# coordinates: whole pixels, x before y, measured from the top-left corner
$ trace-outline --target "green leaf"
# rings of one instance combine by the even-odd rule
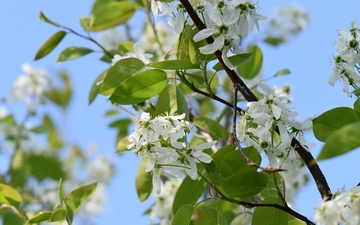
[[[163,90],[167,83],[167,76],[165,72],[161,70],[155,69],[151,69],[153,70],[148,70],[135,74],[122,82],[115,90],[108,100],[118,104],[137,104],[143,102],[148,99],[153,97],[158,94]]]
[[[260,71],[262,66],[263,56],[261,49],[257,46],[252,46],[248,48],[248,52],[251,53],[253,53],[253,57],[248,61],[242,64],[238,67],[239,72],[243,78],[244,77],[246,79],[251,79],[258,75]]]
[[[354,110],[350,108],[346,107],[339,107],[330,110],[313,119],[313,129],[315,137],[320,141],[324,142],[331,134],[340,128],[352,122],[360,120],[360,114]]]
[[[76,212],[80,207],[82,205],[88,200],[95,191],[96,189],[97,183],[93,183],[91,184],[82,186],[74,190],[64,197],[65,204],[69,207],[71,208],[72,212]]]
[[[103,7],[107,4],[113,1],[114,0],[96,0],[93,5],[91,11],[92,14]]]
[[[221,161],[225,158],[226,155],[235,151],[236,147],[229,145],[225,145],[227,146],[224,146],[217,151],[213,156],[213,161],[216,165],[217,168],[220,168]]]
[[[62,179],[59,180],[58,189],[58,194],[60,203],[62,207],[64,207],[63,203],[64,199],[64,194],[62,186]]]
[[[5,209],[7,210],[1,210],[1,219],[2,225],[24,225],[25,221],[23,217],[19,217],[18,213],[14,214],[12,210],[16,210],[19,211],[16,207],[10,206],[11,210]],[[0,206],[2,209],[9,208],[5,206],[7,205],[4,205]]]
[[[176,113],[180,115],[184,113],[186,114],[186,118],[188,121],[189,117],[189,112],[186,100],[184,95],[180,88],[174,84],[168,84],[163,90],[160,94],[158,100],[155,111],[157,116],[158,115],[163,114],[167,112],[167,113],[172,114]]]
[[[143,159],[140,164],[137,173],[135,183],[137,194],[140,201],[143,202],[147,200],[151,193],[153,188],[152,181],[152,174],[149,172],[145,172],[146,162],[147,161]]]
[[[94,16],[92,14],[92,16],[88,18],[84,17],[82,17],[79,19],[80,23],[80,24],[84,30],[84,31],[88,31],[86,32],[90,31],[91,27],[92,27],[95,20]]]
[[[230,134],[227,130],[227,129],[214,120],[207,118],[208,117],[197,116],[196,118],[195,116],[193,123],[200,128],[209,133],[215,138],[213,139],[222,139],[227,140]]]
[[[64,31],[58,31],[53,35],[41,46],[37,52],[34,60],[37,60],[42,58],[49,54],[61,41],[65,36],[67,33]]]
[[[94,11],[93,10],[93,15],[95,18],[93,25],[90,29],[90,31],[100,31],[108,29],[117,26],[126,22],[132,17],[138,7],[138,5],[134,3],[125,1],[120,1],[122,2],[110,2],[101,6]]]
[[[120,60],[113,65],[109,70],[105,77],[100,89],[99,93],[103,95],[111,95],[117,86],[119,85],[125,80],[130,77],[138,71],[142,69],[145,65],[141,60],[134,58],[126,58]]]
[[[43,211],[45,212],[40,212],[32,217],[26,222],[31,224],[35,223],[39,223],[43,221],[47,221],[51,216],[54,213],[50,211]]]
[[[94,51],[93,50],[85,47],[76,47],[72,46],[65,49],[61,52],[57,60],[57,62],[61,62],[70,60],[75,59],[90,53]]]
[[[98,83],[104,80],[105,75],[108,73],[108,69],[107,69],[104,71],[96,78],[91,87],[88,98],[89,105],[94,101],[98,94],[100,90],[101,86],[102,85]]]
[[[264,41],[269,44],[275,46],[281,45],[280,44],[285,42],[285,40],[281,37],[267,37]]]
[[[63,172],[63,167],[61,162],[60,162],[58,157],[50,156],[42,154],[43,155],[38,155],[30,154],[29,157],[28,165],[30,168],[30,173],[37,178],[37,179],[42,180],[46,178],[51,178],[55,180],[59,180],[61,178],[65,178],[66,174],[64,170]]]
[[[195,225],[222,225],[223,223],[222,217],[220,211],[215,208],[207,208],[200,214],[199,218],[196,221]]]
[[[291,73],[289,69],[285,68],[286,69],[283,69],[277,72],[274,76],[274,77],[279,76],[281,76],[286,75]]]
[[[134,52],[134,47],[133,49],[134,42],[132,41],[123,41],[125,42],[121,42],[118,46],[118,53],[123,56],[127,54],[126,53],[130,52]]]
[[[20,193],[18,193],[15,189],[10,186],[3,184],[0,183],[0,203],[3,203],[11,205],[17,207],[19,207],[22,200]]]
[[[198,58],[200,53],[199,54],[199,49],[197,49],[194,41],[192,40],[194,39],[187,39],[188,41],[188,45],[189,47],[188,52],[190,60],[193,64],[197,63],[198,62]]]
[[[61,25],[49,19],[44,15],[42,11],[40,11],[40,13],[39,18],[43,21],[47,23],[51,24],[57,27],[61,27],[59,26]]]
[[[193,64],[190,60],[191,59],[183,59],[179,60],[171,60],[163,61],[152,63],[148,65],[150,67],[167,70],[177,70],[192,69],[196,69],[200,68],[200,64],[198,63]]]
[[[294,220],[290,220],[288,223],[288,225],[305,225],[305,223],[299,220],[295,219]]]
[[[224,190],[227,194],[233,198],[251,197],[252,196],[257,194],[265,188],[267,184],[268,180],[267,176],[261,173],[254,171],[247,171],[245,172],[241,172],[230,176],[226,178],[222,181],[222,186]]]
[[[56,210],[52,213],[52,214],[49,219],[49,222],[54,222],[65,219],[65,217],[66,213],[64,209],[60,208]]]
[[[250,167],[242,156],[239,150],[233,150],[223,157],[219,166],[218,169],[222,176],[227,177],[228,177],[234,174],[248,170],[256,171],[258,169],[255,167]],[[257,150],[252,146],[251,147],[243,148],[244,153],[254,162],[260,165],[261,161],[261,157]]]
[[[172,221],[171,225],[189,225],[191,220],[194,209],[194,206],[187,204],[183,205],[182,205],[176,213]]]
[[[353,105],[355,111],[356,110],[359,114],[360,112],[360,98],[357,98]]]
[[[240,54],[233,56],[228,57],[233,66],[238,66],[244,63],[249,61],[253,57],[253,53],[243,53],[245,54]],[[224,70],[220,62],[219,62],[213,66],[213,69],[216,71]]]
[[[117,145],[116,152],[117,154],[121,154],[127,151],[129,151],[129,149],[127,147],[130,143],[128,139],[128,136],[125,137],[121,139],[120,140]]]
[[[351,123],[344,126],[334,132],[326,138],[324,147],[322,149],[317,159],[318,160],[322,160],[332,158],[346,153],[351,151],[360,146],[360,121],[356,121],[356,122]]]
[[[202,194],[206,185],[206,183],[203,179],[199,178],[197,180],[193,180],[188,176],[186,176],[176,193],[173,204],[172,209],[173,214],[174,214],[178,211],[181,206],[187,204],[191,205],[195,205],[195,204]]]
[[[281,210],[277,209],[273,207],[256,207],[252,219],[252,225],[288,225],[288,214],[285,212]],[[269,198],[265,198],[262,202],[264,204],[272,204],[276,203],[277,204],[282,205],[282,201],[278,198],[272,197],[267,197]]]

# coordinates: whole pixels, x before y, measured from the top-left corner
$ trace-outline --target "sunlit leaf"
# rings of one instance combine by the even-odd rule
[[[100,88],[99,93],[103,95],[110,95],[114,91],[116,87],[122,83],[125,80],[144,67],[145,65],[141,60],[134,58],[126,58],[120,60],[113,65],[109,70],[104,79],[103,83],[102,83]]]
[[[253,57],[253,53],[249,52],[251,53],[238,54],[238,55],[228,57],[233,66],[238,66],[249,61]],[[213,66],[213,69],[217,71],[223,70],[223,68],[220,62],[219,62]]]
[[[171,225],[189,225],[191,220],[194,209],[194,206],[187,204],[185,204],[181,206],[174,216],[173,220],[172,221]]]
[[[168,84],[163,90],[160,94],[158,100],[156,107],[156,115],[158,115],[166,113],[172,114],[176,113],[179,115],[184,114],[185,112],[187,120],[189,118],[188,114],[189,112],[186,100],[184,95],[179,87],[174,84]]]
[[[39,49],[36,54],[35,59],[36,60],[40,59],[44,57],[50,53],[61,41],[65,36],[67,33],[64,31],[58,31],[47,40]]]
[[[3,203],[11,205],[17,207],[19,206],[22,200],[22,198],[19,192],[18,192],[13,188],[12,187],[5,184],[1,184],[0,182],[0,203]]]
[[[152,176],[150,172],[145,172],[146,162],[146,160],[142,160],[139,166],[136,177],[135,184],[138,197],[141,202],[143,202],[147,200],[151,193],[153,188],[152,181]]]
[[[124,23],[128,21],[133,15],[138,7],[138,5],[134,3],[126,1],[122,1],[120,2],[110,2],[99,7],[95,10],[94,9],[93,14],[95,18],[93,25],[90,29],[90,31],[100,31],[111,28]]]
[[[247,171],[245,172],[241,172],[230,176],[226,178],[222,181],[222,186],[223,188],[227,193],[228,194],[234,198],[249,197],[250,197],[257,194],[265,188],[268,181],[268,180],[267,176],[261,173],[254,171]]]
[[[72,212],[76,212],[80,207],[82,205],[88,200],[95,191],[96,189],[97,183],[93,183],[91,184],[82,186],[74,190],[64,197],[64,200],[67,205],[74,211]]]
[[[286,69],[283,69],[277,72],[274,76],[274,77],[279,76],[281,76],[286,75],[291,73],[289,69],[285,68]]]
[[[58,209],[56,209],[50,217],[49,220],[49,222],[54,222],[65,219],[65,217],[66,213],[64,209],[60,208]]]
[[[61,25],[59,24],[58,23],[53,21],[49,19],[44,15],[42,11],[40,11],[40,13],[39,18],[43,21],[58,27]]]
[[[86,17],[82,17],[78,20],[80,20],[80,24],[84,30],[85,31],[90,31],[91,28],[95,20],[94,16],[92,14],[92,16],[88,18]]]
[[[101,85],[102,84],[98,82],[102,82],[105,76],[108,72],[108,68],[107,70],[103,71],[94,81],[91,87],[88,98],[89,105],[94,101],[98,94],[100,90]]]
[[[251,79],[258,75],[261,69],[263,60],[263,55],[261,49],[257,46],[253,46],[249,48],[248,47],[248,52],[251,53],[253,53],[253,57],[248,61],[240,65],[239,66],[238,68],[240,75],[246,79]]]
[[[313,119],[313,129],[315,137],[320,141],[325,142],[329,135],[330,135],[337,130],[342,127],[352,122],[360,120],[360,113],[359,113],[353,109],[346,107],[339,107],[330,110]]]
[[[200,68],[200,64],[198,63],[193,64],[189,59],[183,59],[181,60],[171,60],[163,61],[152,63],[148,65],[150,67],[167,70],[175,70],[192,69],[196,69]]]
[[[130,143],[129,139],[128,141],[128,136],[127,136],[123,138],[118,141],[117,148],[116,147],[116,152],[117,154],[121,154],[130,150],[127,147]]]
[[[70,60],[75,59],[90,53],[94,51],[93,50],[85,47],[76,47],[72,46],[65,49],[61,52],[57,60],[57,62],[61,62]]]
[[[206,185],[206,183],[203,179],[199,178],[196,180],[192,180],[188,175],[183,181],[180,186],[175,196],[172,208],[173,215],[174,214],[178,211],[181,206],[187,204],[191,205],[195,205],[195,204],[200,197],[203,192]]]
[[[280,44],[285,42],[285,40],[281,37],[267,37],[264,41],[269,44],[275,46],[281,45]]]
[[[167,83],[167,76],[165,72],[161,70],[154,69],[150,70],[147,70],[136,74],[123,81],[119,86],[117,86],[115,90],[108,100],[118,104],[137,104],[143,102],[148,99],[160,93],[165,87]]]
[[[43,211],[45,212],[40,212],[37,214],[31,217],[27,222],[27,223],[31,224],[35,223],[39,223],[43,221],[47,221],[50,218],[53,213],[54,212],[48,211]]]
[[[360,146],[360,121],[356,121],[346,125],[337,130],[327,137],[325,141],[325,144],[316,160],[322,160],[332,158],[344,154],[353,150]]]

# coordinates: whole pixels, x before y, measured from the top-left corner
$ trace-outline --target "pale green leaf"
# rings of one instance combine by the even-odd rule
[[[58,23],[53,21],[49,19],[44,15],[42,11],[40,11],[40,13],[39,18],[43,21],[58,27],[60,27],[60,23],[59,25]]]
[[[135,11],[139,6],[137,4],[130,2],[126,1],[123,1],[119,2],[110,2],[106,4],[105,4],[93,11],[93,15],[95,19],[94,23],[90,29],[90,31],[100,31],[108,29],[117,26],[126,22],[134,15]]]
[[[233,56],[228,57],[233,66],[238,66],[249,61],[253,57],[253,53],[242,53],[244,54],[240,54]],[[219,62],[213,66],[213,69],[217,71],[223,70],[223,68],[220,62]]]
[[[13,188],[12,187],[5,184],[1,184],[0,182],[0,203],[3,203],[11,205],[16,207],[20,207],[19,206],[22,200],[22,198],[19,192],[18,192]]]
[[[99,74],[98,76],[94,81],[89,92],[88,101],[89,105],[94,101],[97,96],[99,92],[101,87],[101,83],[98,83],[103,81],[105,76],[108,72],[108,69]]]
[[[58,209],[56,209],[52,214],[49,219],[49,222],[54,222],[65,219],[65,217],[66,213],[64,209],[60,208]]]
[[[47,221],[51,216],[54,213],[50,211],[43,211],[45,212],[40,212],[37,214],[31,217],[27,222],[28,224],[39,223],[43,221]]]
[[[200,215],[198,219],[196,221],[195,225],[223,225],[223,220],[220,211],[215,208],[206,208]]]
[[[279,209],[277,209],[273,207],[256,207],[254,213],[252,217],[252,225],[288,225],[288,214],[285,212]],[[282,205],[282,201],[278,198],[274,197],[267,197],[269,198],[265,198],[262,202],[264,204],[277,204]]]
[[[177,70],[192,69],[196,69],[200,68],[200,64],[198,63],[194,63],[194,64],[188,59],[183,59],[179,60],[171,60],[163,61],[152,63],[148,65],[150,67],[167,70]]]
[[[42,58],[49,54],[61,41],[65,36],[67,34],[66,32],[61,30],[57,32],[53,35],[47,40],[46,40],[36,53],[35,60],[41,59]]]
[[[122,82],[119,86],[117,86],[115,90],[108,100],[118,104],[125,104],[123,105],[132,104],[137,104],[143,102],[148,99],[153,97],[161,92],[165,87],[167,83],[167,76],[165,72],[161,70],[154,69],[148,70],[135,74]]]
[[[135,183],[137,194],[140,201],[143,202],[147,200],[151,193],[153,188],[152,181],[152,174],[149,172],[145,172],[146,162],[147,161],[143,159],[140,164],[137,173]]]
[[[344,154],[353,150],[360,146],[360,121],[356,121],[342,127],[334,132],[325,139],[325,144],[316,160],[322,160],[332,158]]]
[[[65,49],[61,52],[57,60],[57,62],[61,62],[70,60],[75,59],[88,54],[92,52],[93,52],[93,50],[88,48],[82,47],[76,47],[72,46]]]

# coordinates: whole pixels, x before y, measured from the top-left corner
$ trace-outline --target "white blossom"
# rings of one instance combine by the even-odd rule
[[[116,54],[112,60],[111,66],[112,66],[117,62],[122,59],[127,58],[137,58],[144,62],[144,64],[148,64],[151,63],[152,54],[145,53],[140,44],[138,43],[134,43],[133,47],[134,49],[134,53],[130,52],[126,53],[124,56],[119,56],[121,55]]]

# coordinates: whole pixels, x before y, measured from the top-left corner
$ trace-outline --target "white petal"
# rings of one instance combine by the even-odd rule
[[[205,29],[204,29],[198,32],[193,38],[194,41],[197,42],[206,38],[212,35],[217,32],[217,29],[211,28],[207,28]]]
[[[215,145],[217,141],[211,141],[213,142],[209,142],[201,144],[194,146],[194,149],[199,150],[207,149],[210,148]]]
[[[192,155],[200,161],[202,162],[209,163],[212,161],[212,157],[207,154],[203,152],[198,151],[194,151],[193,153],[192,151]]]
[[[153,171],[152,181],[154,192],[158,195],[160,194],[161,190],[161,181],[160,176],[157,171]]]
[[[274,104],[272,104],[271,107],[272,107],[272,111],[274,116],[277,120],[280,118],[282,110],[281,109],[281,108]]]

